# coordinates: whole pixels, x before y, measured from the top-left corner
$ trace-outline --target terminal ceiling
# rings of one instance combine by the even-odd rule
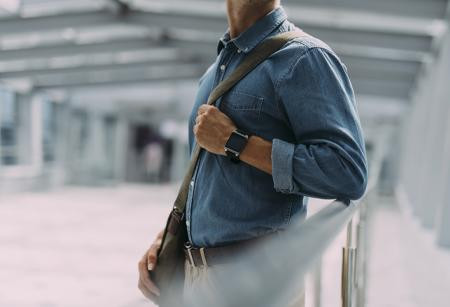
[[[214,58],[218,39],[226,29],[226,22],[224,0],[133,0],[127,1],[109,0],[24,0],[17,11],[7,7],[0,10],[0,80],[13,84],[19,84],[30,90],[72,90],[87,88],[100,88],[107,85],[126,84],[145,84],[166,81],[194,80],[200,76]],[[408,100],[415,87],[417,79],[427,65],[439,51],[440,43],[447,26],[445,20],[448,9],[448,0],[284,0],[283,3],[291,20],[307,32],[324,40],[336,51],[347,65],[357,94],[362,96],[379,97],[403,102]]]

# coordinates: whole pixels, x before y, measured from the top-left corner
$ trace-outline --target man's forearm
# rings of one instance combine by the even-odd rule
[[[215,154],[226,155],[224,147],[231,134],[237,128],[230,118],[216,107],[205,104],[199,107],[196,123],[193,130],[197,143],[203,148],[211,153]],[[272,174],[272,162],[271,158],[272,150],[272,143],[256,136],[251,136],[245,148],[240,154],[240,159],[246,163],[269,174]]]
[[[240,160],[250,165],[267,173],[272,174],[272,162],[271,158],[272,148],[272,143],[259,137],[255,136],[251,136],[248,141],[246,146],[240,155]]]

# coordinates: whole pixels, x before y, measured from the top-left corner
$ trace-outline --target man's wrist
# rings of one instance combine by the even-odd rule
[[[250,137],[249,134],[237,128],[231,132],[231,133],[229,137],[224,146],[224,150],[225,154],[229,157],[231,161],[235,162],[239,162],[240,160],[240,154],[242,153],[246,146]]]
[[[228,141],[233,133],[237,128],[238,127],[231,127],[231,129],[224,134],[224,138],[222,144],[223,144],[222,149],[222,155],[226,156],[226,146]]]
[[[257,136],[252,136],[250,137],[245,149],[241,152],[240,157],[241,161],[252,166],[269,174],[273,173],[272,172],[272,163],[271,159],[272,143]]]

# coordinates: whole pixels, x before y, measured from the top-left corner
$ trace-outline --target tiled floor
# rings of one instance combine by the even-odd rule
[[[48,193],[28,193],[0,197],[0,307],[130,307],[153,306],[142,297],[137,288],[137,262],[162,226],[175,196],[176,186],[121,186],[116,188],[85,188],[69,187]],[[374,214],[370,258],[368,300],[368,307],[445,307],[450,300],[450,251],[436,248],[431,235],[418,226],[411,218],[392,206],[383,206]],[[344,237],[340,236],[323,258],[322,306],[327,307],[339,306],[340,254]],[[324,205],[315,203],[310,206],[312,211]],[[309,296],[306,303],[312,303]]]
[[[445,307],[450,306],[450,250],[437,247],[434,241],[434,235],[432,230],[424,230],[415,219],[407,210],[402,210],[395,206],[382,205],[374,214],[371,242],[368,288],[368,307]]]
[[[107,306],[152,306],[140,294],[137,288],[137,263],[157,232],[161,228],[174,196],[172,187],[127,187],[112,189],[67,188],[49,194],[29,193],[17,196],[1,197],[0,202],[0,307],[33,306],[45,307],[62,306],[94,306],[98,307]]]

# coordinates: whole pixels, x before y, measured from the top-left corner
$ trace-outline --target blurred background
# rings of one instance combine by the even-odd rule
[[[137,289],[137,263],[164,223],[188,161],[187,118],[193,103],[198,79],[215,58],[217,42],[227,27],[224,0],[0,0],[0,306],[148,306]],[[292,22],[330,44],[347,66],[356,92],[358,107],[365,135],[371,170],[377,173],[375,185],[364,202],[367,208],[364,302],[355,306],[450,306],[450,68],[449,0],[281,0]],[[340,306],[341,250],[345,234],[340,234],[326,252],[319,256],[307,284],[307,306]],[[330,202],[313,200],[310,206],[312,214]]]

